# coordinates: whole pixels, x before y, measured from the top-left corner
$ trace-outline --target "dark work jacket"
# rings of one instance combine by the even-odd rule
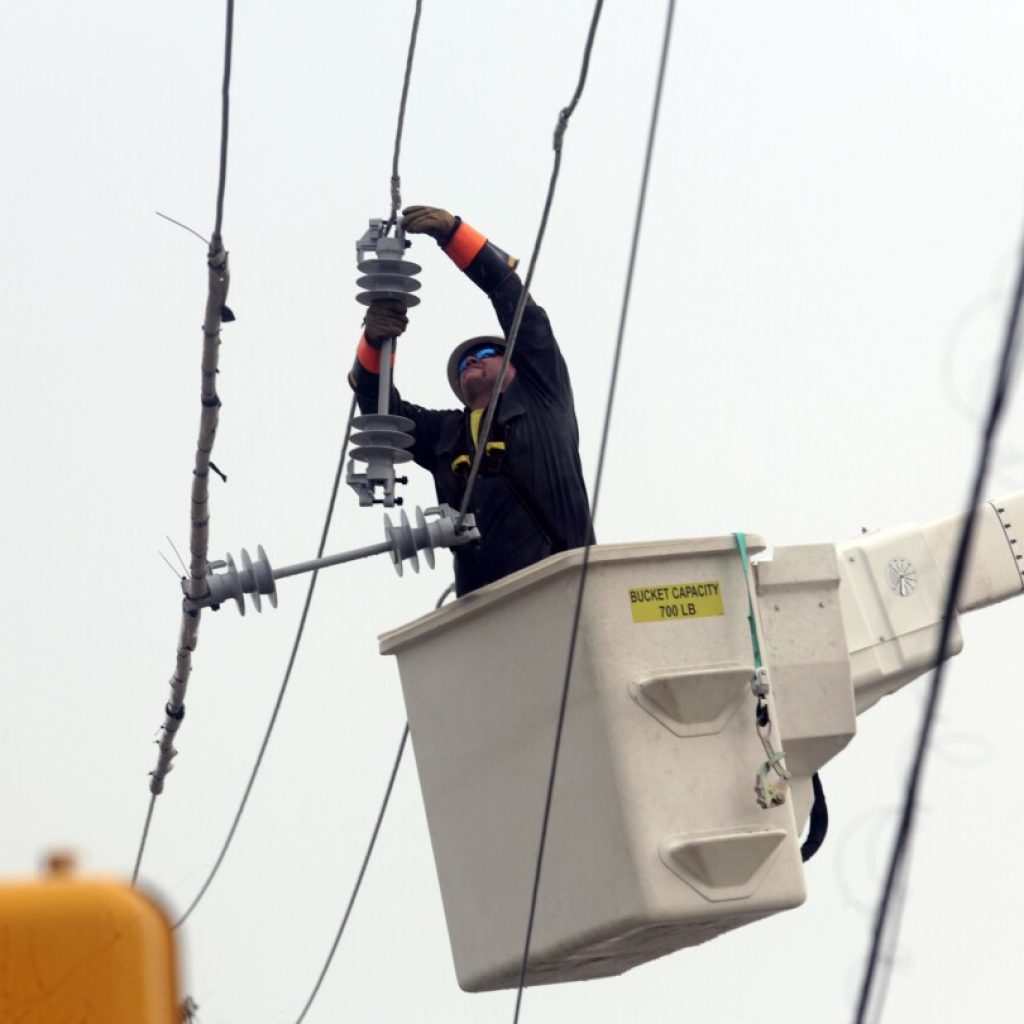
[[[544,310],[528,298],[512,358],[517,374],[499,401],[489,440],[504,440],[503,469],[482,468],[475,483],[468,511],[474,514],[482,539],[453,549],[457,595],[463,595],[558,552],[593,543],[589,506],[578,450],[578,429],[568,371]],[[413,460],[433,475],[438,501],[459,509],[463,500],[465,472],[457,473],[451,465],[461,455],[473,456],[468,410],[430,410],[404,400],[393,387],[389,409],[414,421]],[[507,255],[487,242],[463,271],[488,295],[506,337],[523,287]],[[362,412],[376,412],[378,378],[358,357],[351,378]]]

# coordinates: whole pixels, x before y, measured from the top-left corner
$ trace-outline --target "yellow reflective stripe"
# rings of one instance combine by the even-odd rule
[[[460,454],[451,462],[451,468],[453,472],[457,472],[460,467],[464,465],[468,467],[471,465],[471,456],[467,454]],[[504,441],[487,442],[485,454],[489,455],[493,452],[498,451],[504,452],[506,449],[506,445]]]

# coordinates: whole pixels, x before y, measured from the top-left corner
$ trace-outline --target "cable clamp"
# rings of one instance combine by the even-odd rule
[[[763,699],[769,694],[770,690],[768,671],[766,667],[762,666],[756,669],[751,680],[751,689],[753,694],[757,697]]]
[[[559,112],[558,118],[553,135],[553,148],[557,153],[561,150],[563,141],[572,111],[570,108],[566,107]]]

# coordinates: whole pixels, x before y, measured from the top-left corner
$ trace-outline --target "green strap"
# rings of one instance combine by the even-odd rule
[[[755,621],[753,602],[750,591],[750,566],[745,533],[737,531],[734,535],[741,558],[745,582],[747,586],[748,606],[748,621],[751,637],[754,658],[755,670],[761,669],[763,665]]]

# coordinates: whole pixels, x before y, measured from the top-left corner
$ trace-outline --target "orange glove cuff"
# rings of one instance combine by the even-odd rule
[[[467,223],[462,222],[446,246],[444,251],[449,256],[459,269],[464,271],[470,264],[487,242],[487,238]]]
[[[380,351],[369,343],[364,332],[360,337],[356,354],[357,361],[362,368],[373,374],[380,375]],[[391,356],[391,365],[394,366],[396,353],[393,348]]]

